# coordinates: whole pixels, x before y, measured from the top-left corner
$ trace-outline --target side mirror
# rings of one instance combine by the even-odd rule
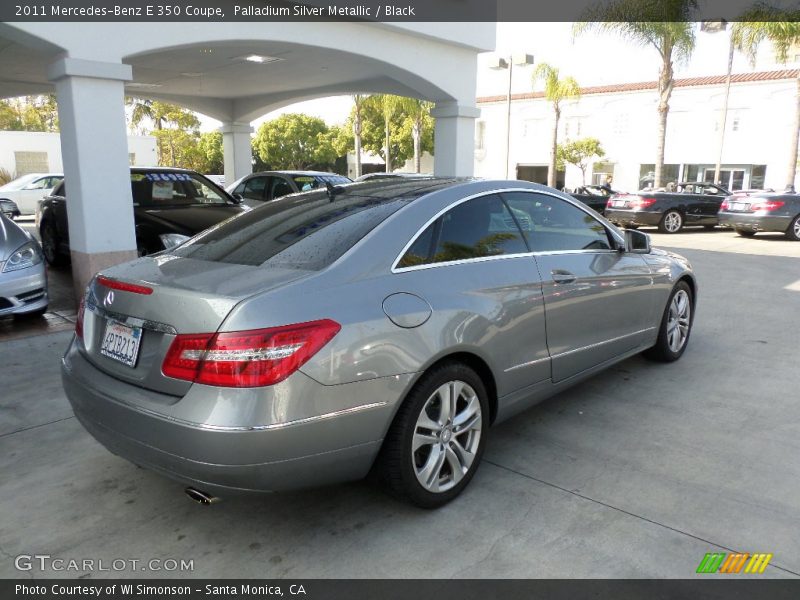
[[[624,231],[625,239],[625,252],[643,254],[649,254],[651,250],[650,239],[649,235],[640,231],[631,229],[627,229]]]
[[[243,195],[238,193],[235,193],[231,195],[235,201],[240,204],[244,201],[244,199]]]

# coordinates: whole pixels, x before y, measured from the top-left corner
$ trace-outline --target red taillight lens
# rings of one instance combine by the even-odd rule
[[[769,201],[765,201],[753,203],[750,208],[754,212],[764,211],[768,212],[776,210],[784,205],[784,201],[771,200]]]
[[[77,315],[75,329],[75,334],[79,339],[83,339],[83,331],[85,308],[85,297],[82,297],[80,301],[79,308]]]
[[[138,294],[146,295],[150,295],[153,293],[153,289],[149,287],[125,282],[108,278],[104,276],[98,276],[96,279],[96,283],[105,287],[116,290],[125,291]]]
[[[643,209],[652,206],[656,202],[656,198],[650,197],[646,197],[638,196],[631,201],[630,205],[632,209],[637,210]]]
[[[173,342],[165,358],[162,369],[164,375],[178,379],[222,387],[258,387],[272,385],[284,380],[302,366],[340,331],[340,324],[326,319],[305,323],[257,330],[211,334],[178,335]]]
[[[727,211],[730,205],[729,204],[727,200],[724,200],[720,206],[720,210],[723,211]]]

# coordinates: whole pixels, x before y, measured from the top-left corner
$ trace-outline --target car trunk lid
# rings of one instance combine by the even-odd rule
[[[84,352],[88,360],[105,372],[123,381],[177,397],[184,395],[191,386],[190,382],[166,377],[161,370],[166,353],[177,334],[215,332],[234,307],[246,298],[309,275],[310,271],[259,267],[203,261],[167,255],[144,258],[109,269],[93,280],[87,291],[83,325]]]

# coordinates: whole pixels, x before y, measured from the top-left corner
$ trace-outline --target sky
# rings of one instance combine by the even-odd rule
[[[533,55],[535,63],[546,62],[559,69],[562,76],[572,76],[583,86],[656,80],[661,59],[654,49],[635,45],[612,34],[588,33],[574,40],[571,23],[497,23],[496,52],[480,55],[478,62],[477,96],[506,94],[508,82],[508,71],[493,71],[488,65],[492,54],[507,56],[513,53],[525,52]],[[729,42],[728,31],[712,34],[697,31],[696,49],[690,63],[675,65],[676,77],[722,75],[726,73]],[[341,124],[348,118],[352,102],[349,96],[338,96],[294,104],[268,114],[253,123],[256,129],[262,122],[290,112],[300,112],[321,117],[329,124]],[[512,89],[514,93],[531,91],[531,67],[514,70]],[[745,57],[735,53],[733,73],[753,71],[753,67]],[[202,118],[203,130],[212,130],[220,125],[214,119]]]

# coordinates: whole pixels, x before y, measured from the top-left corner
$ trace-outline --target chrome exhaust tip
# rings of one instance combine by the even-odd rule
[[[187,487],[184,491],[187,496],[196,503],[204,505],[208,505],[219,502],[220,499],[211,495],[206,492],[196,489],[192,487]]]

